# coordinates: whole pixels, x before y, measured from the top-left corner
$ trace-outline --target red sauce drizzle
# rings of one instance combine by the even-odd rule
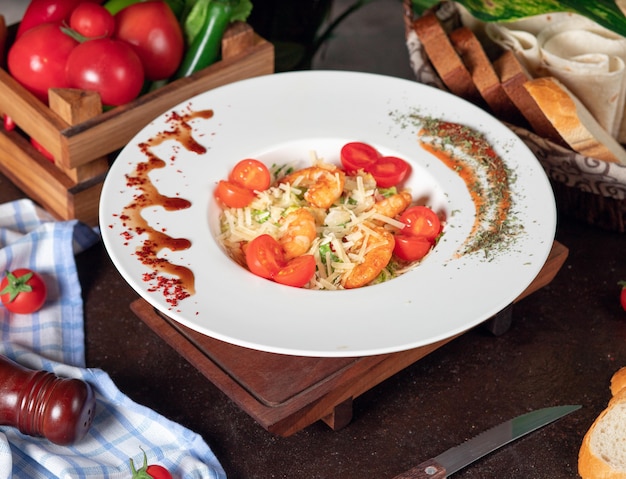
[[[213,115],[212,109],[182,114],[172,112],[166,120],[172,129],[159,133],[145,142],[138,145],[146,160],[138,163],[133,172],[126,176],[126,185],[137,191],[132,200],[123,210],[119,216],[125,230],[121,235],[127,240],[136,235],[142,236],[142,240],[135,253],[140,262],[153,271],[144,275],[143,280],[151,285],[149,291],[161,291],[170,305],[176,306],[179,301],[195,294],[195,278],[192,270],[184,266],[175,264],[157,255],[163,250],[180,251],[188,249],[191,245],[190,239],[182,238],[173,238],[164,231],[155,229],[144,219],[141,213],[145,208],[159,206],[168,211],[176,211],[190,208],[191,202],[179,196],[171,197],[161,194],[148,176],[152,170],[163,168],[167,165],[166,161],[158,157],[153,151],[154,147],[168,140],[174,140],[189,151],[201,154],[206,153],[206,148],[196,141],[193,135],[190,120],[197,118],[210,119]],[[174,162],[176,157],[172,156],[169,161]]]

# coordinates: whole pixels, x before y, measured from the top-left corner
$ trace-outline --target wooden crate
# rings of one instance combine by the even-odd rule
[[[239,80],[274,73],[274,50],[272,44],[261,38],[246,23],[234,23],[228,30],[222,42],[222,60],[191,76],[177,80],[155,91],[148,93],[125,105],[103,112],[99,95],[95,92],[67,89],[50,89],[48,107],[13,79],[6,70],[0,68],[0,113],[10,116],[19,128],[10,132],[0,129],[0,171],[27,195],[60,220],[77,219],[92,225],[97,224],[99,199],[103,182],[113,156],[131,140],[133,136],[152,120],[171,108],[193,96],[211,89]],[[30,144],[27,135],[35,139],[54,156],[54,162],[49,161]],[[10,36],[0,15],[0,39]]]

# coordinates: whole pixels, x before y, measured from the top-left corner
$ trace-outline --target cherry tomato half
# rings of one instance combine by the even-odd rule
[[[311,279],[315,273],[316,267],[316,263],[314,257],[311,255],[302,255],[292,259],[275,274],[273,279],[278,283],[285,285],[299,288],[305,286]]]
[[[248,269],[254,274],[261,277],[269,279],[273,279],[276,275],[285,265],[284,252],[281,245],[270,235],[264,234],[257,237],[248,243],[245,253]]]
[[[5,308],[13,313],[24,314],[29,314],[38,311],[46,301],[47,291],[46,285],[42,277],[36,272],[26,268],[19,268],[7,273],[0,283],[0,299]]]
[[[413,206],[406,209],[400,216],[399,220],[407,226],[402,230],[402,234],[410,236],[422,236],[426,238],[431,242],[435,240],[442,230],[441,223],[436,213],[431,209],[425,206]]]
[[[433,243],[425,237],[421,236],[413,236],[402,234],[396,234],[395,239],[394,253],[397,258],[406,261],[416,261],[421,259],[431,250]]]
[[[271,174],[266,165],[259,161],[254,159],[244,159],[235,165],[229,176],[229,181],[233,182],[250,190],[257,191],[264,191],[270,186],[271,180]]]
[[[368,172],[375,178],[378,187],[387,188],[400,184],[407,176],[410,171],[410,166],[407,162],[400,158],[391,156],[386,156],[378,159],[378,161],[371,166],[370,165]]]
[[[341,150],[340,155],[341,162],[343,167],[350,175],[360,170],[369,171],[369,167],[376,163],[380,156],[380,153],[375,148],[368,144],[361,142],[351,142],[344,145]]]
[[[255,194],[247,188],[232,182],[233,181],[220,180],[214,193],[217,200],[227,207],[236,208],[243,208],[249,205],[255,198]]]

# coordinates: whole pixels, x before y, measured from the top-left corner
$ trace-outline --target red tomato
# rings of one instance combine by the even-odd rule
[[[242,208],[248,206],[255,198],[254,192],[233,182],[224,180],[220,180],[214,193],[217,200],[227,207],[236,208]]]
[[[15,130],[16,126],[13,120],[9,115],[5,114],[3,116],[3,122],[5,131],[9,132]]]
[[[410,165],[402,159],[390,156],[386,156],[378,159],[373,165],[369,166],[367,170],[374,178],[376,181],[378,187],[387,188],[400,184],[407,176],[410,171]]]
[[[175,73],[182,59],[184,51],[184,39],[182,30],[170,7],[163,1],[148,1],[133,4],[123,9],[115,15],[116,25],[115,37],[130,43],[135,49],[143,64],[146,78],[150,80],[159,80],[168,78]]]
[[[92,0],[31,0],[28,5],[20,22],[16,36],[18,38],[27,31],[43,23],[59,22],[68,21],[72,12],[76,6],[84,2],[91,2]],[[95,0],[97,4],[102,2]]]
[[[39,274],[27,268],[18,268],[9,273],[7,270],[6,275],[0,283],[0,299],[5,308],[13,313],[24,314],[29,314],[37,311],[42,307],[46,300],[47,290],[45,283]]]
[[[96,3],[85,2],[79,4],[72,12],[69,20],[69,24],[72,29],[81,35],[88,38],[106,37],[113,35],[115,28],[115,21],[113,15],[104,7]]]
[[[63,32],[59,23],[47,23],[35,27],[27,31],[13,44],[8,53],[7,63],[10,73],[19,83],[45,103],[47,103],[49,88],[69,88],[65,73],[65,68],[68,57],[79,43]]]
[[[103,104],[115,106],[125,104],[136,98],[142,89],[144,81],[142,64],[131,46],[119,40],[108,38],[99,38],[87,41],[77,46],[68,57],[66,65],[66,73],[69,84],[73,88],[96,91],[100,94]]]
[[[340,157],[343,168],[351,175],[361,169],[365,171],[369,171],[369,168],[379,159],[380,155],[378,151],[373,147],[365,143],[359,142],[350,142],[343,146],[340,153]]]
[[[247,244],[246,253],[246,262],[249,269],[252,273],[258,276],[269,279],[273,279],[280,270],[285,266],[284,253],[281,245],[270,235],[265,234],[257,237]]]
[[[431,209],[425,206],[413,206],[406,209],[400,216],[399,220],[407,226],[402,230],[402,234],[412,236],[422,236],[433,242],[441,232],[441,223],[436,213]]]
[[[299,288],[305,286],[311,279],[315,273],[316,269],[316,263],[314,257],[311,255],[302,255],[292,259],[275,274],[273,278],[275,282],[285,285]]]
[[[244,159],[235,165],[229,176],[229,181],[237,184],[250,190],[257,191],[264,191],[270,186],[271,180],[271,174],[267,167],[260,161],[253,159]]]
[[[395,234],[395,241],[394,252],[395,256],[402,260],[410,262],[420,260],[429,252],[433,245],[431,241],[425,237],[421,236],[413,236],[402,234]]]
[[[626,310],[626,281],[620,281],[618,284],[622,287],[620,295],[620,302],[622,307],[625,312]]]
[[[132,458],[130,460],[130,466],[132,475],[131,479],[143,479],[147,478],[158,479],[172,479],[171,473],[164,467],[160,465],[148,465],[147,461],[148,461],[144,451],[143,458],[143,464],[141,468],[137,469],[136,468]]]
[[[158,465],[149,465],[146,469],[147,474],[154,479],[172,479],[172,475],[170,473],[165,467]]]
[[[55,162],[54,156],[45,148],[38,142],[33,138],[31,136],[30,141],[31,145],[48,160],[53,163]]]

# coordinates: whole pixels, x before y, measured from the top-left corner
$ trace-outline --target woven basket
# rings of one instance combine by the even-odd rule
[[[543,167],[552,185],[559,213],[581,220],[601,228],[622,233],[626,232],[626,166],[607,162],[584,156],[562,147],[523,128],[506,123],[533,152]],[[406,39],[411,67],[415,74],[417,81],[443,90],[447,90],[423,51],[422,46],[413,28],[413,22],[416,18],[410,0],[403,0]],[[434,7],[444,26],[453,25],[460,20],[456,6],[453,2],[443,2]]]

